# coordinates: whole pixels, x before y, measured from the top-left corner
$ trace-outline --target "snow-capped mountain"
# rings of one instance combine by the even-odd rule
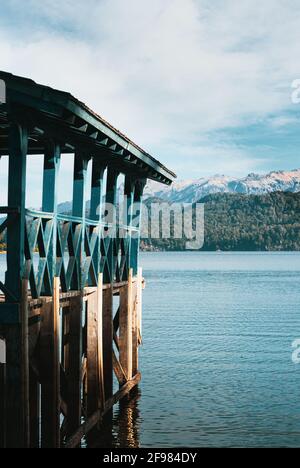
[[[170,202],[184,202],[189,203],[198,201],[206,195],[218,193],[260,194],[268,193],[277,191],[296,192],[300,192],[300,169],[296,169],[291,171],[275,171],[265,175],[261,175],[252,173],[243,178],[236,178],[222,175],[218,175],[211,177],[192,180],[175,181],[170,187],[162,185],[156,182],[149,181],[144,192],[146,198],[151,197],[158,197]]]
[[[275,171],[265,175],[251,174],[243,178],[237,178],[221,175],[217,175],[212,177],[190,180],[176,181],[169,187],[156,182],[149,180],[145,188],[144,194],[144,198],[153,197],[157,197],[166,201],[173,202],[192,203],[198,201],[205,196],[210,194],[223,193],[258,194],[268,193],[277,191],[300,192],[300,169],[296,169],[291,171]],[[71,202],[60,203],[57,210],[61,213],[68,213],[72,211],[72,206]],[[120,193],[123,189],[122,183],[119,188]],[[89,202],[86,203],[88,208]]]

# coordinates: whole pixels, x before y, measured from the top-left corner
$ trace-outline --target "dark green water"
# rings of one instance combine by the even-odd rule
[[[135,400],[115,413],[112,446],[173,447],[233,446],[237,447],[252,446],[285,447],[300,446],[300,365],[295,365],[291,358],[293,341],[300,336],[300,254],[239,253],[147,253],[140,255],[147,284],[143,298],[143,346],[140,354],[143,377],[140,393]]]

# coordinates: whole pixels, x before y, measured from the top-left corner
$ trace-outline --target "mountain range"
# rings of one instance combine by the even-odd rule
[[[210,177],[188,180],[176,181],[170,186],[164,186],[153,181],[149,181],[144,192],[146,198],[155,197],[168,202],[175,202],[192,203],[198,201],[208,195],[220,193],[225,193],[253,195],[259,195],[276,192],[289,192],[293,193],[300,192],[300,169],[288,171],[274,171],[263,175],[252,173],[243,178],[239,178],[222,175],[217,175]]]
[[[173,202],[190,203],[198,201],[208,195],[223,193],[259,195],[276,192],[288,192],[295,193],[300,192],[300,169],[296,169],[289,171],[275,171],[262,175],[252,173],[243,178],[239,178],[222,175],[218,175],[196,179],[176,181],[170,186],[165,186],[154,181],[149,180],[145,188],[144,195],[145,199],[152,197],[158,198],[163,201]],[[59,213],[70,213],[72,209],[72,203],[68,201],[59,204],[58,209]],[[118,189],[122,191],[122,185]],[[89,202],[87,202],[87,207],[89,206]]]

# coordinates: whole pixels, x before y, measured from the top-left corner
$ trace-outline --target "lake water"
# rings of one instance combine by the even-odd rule
[[[143,295],[143,345],[140,352],[140,365],[142,373],[142,383],[133,400],[115,409],[113,426],[106,431],[106,439],[98,442],[98,446],[113,447],[273,447],[300,447],[300,366],[292,362],[292,342],[300,336],[300,253],[143,253],[140,258],[147,285]]]
[[[120,411],[116,411],[113,432],[113,446],[170,447],[242,447],[246,446],[285,447],[300,446],[300,366],[291,362],[292,342],[300,336],[300,253],[196,253],[145,253],[140,256],[147,284],[143,298],[143,346],[141,352],[141,367],[143,379],[137,399]]]

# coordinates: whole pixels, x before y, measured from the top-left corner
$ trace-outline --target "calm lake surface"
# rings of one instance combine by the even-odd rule
[[[300,366],[292,363],[292,342],[300,336],[300,253],[143,253],[140,258],[147,285],[143,295],[143,345],[140,352],[140,365],[142,373],[142,383],[133,400],[115,408],[113,426],[107,428],[105,440],[99,441],[98,446],[111,447],[234,447],[256,446],[275,447],[300,447]]]
[[[291,357],[293,341],[300,337],[300,254],[290,253],[145,253],[140,256],[147,284],[143,298],[143,345],[140,356],[143,379],[137,401],[115,413],[114,446],[169,447],[189,447],[300,446],[300,365],[293,364]]]

